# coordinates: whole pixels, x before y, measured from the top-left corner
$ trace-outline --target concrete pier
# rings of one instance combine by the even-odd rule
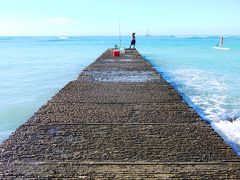
[[[111,54],[111,50],[107,50],[93,63],[89,66],[79,75],[78,79],[70,82],[42,107],[24,124],[20,127],[5,141],[0,145],[0,179],[33,179],[49,179],[53,178],[66,179],[136,179],[201,178],[218,179],[224,178],[233,179],[240,179],[240,159],[232,149],[214,132],[210,126],[203,121],[195,111],[184,102],[182,98],[152,67],[136,50],[126,50],[126,54],[113,58]]]

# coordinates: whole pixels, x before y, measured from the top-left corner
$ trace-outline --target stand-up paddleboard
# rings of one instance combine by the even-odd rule
[[[214,46],[216,47],[213,47],[213,49],[224,50],[230,50],[232,48],[228,48],[218,47]]]

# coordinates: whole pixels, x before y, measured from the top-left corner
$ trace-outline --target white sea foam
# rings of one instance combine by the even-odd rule
[[[228,81],[228,77],[221,76],[221,79],[217,74],[197,69],[176,69],[172,71],[173,76],[175,77],[173,81],[178,83],[177,88],[181,93],[186,95],[191,102],[188,102],[195,105],[200,108],[203,113],[199,112],[203,117],[205,119],[209,121],[214,130],[218,132],[223,138],[227,142],[234,148],[236,152],[240,155],[240,108],[239,96],[234,98],[232,97],[234,93],[232,84],[227,83]]]
[[[231,122],[229,121],[224,121],[212,122],[211,125],[215,130],[216,131],[223,137],[225,141],[231,144],[239,156],[240,156],[240,122],[240,117],[239,119]]]
[[[202,108],[205,113],[206,117],[214,121],[217,121],[225,118],[225,114],[228,113],[226,109],[227,102],[227,98],[228,98],[226,95],[229,87],[227,85],[223,80],[218,78],[215,74],[198,70],[190,69],[179,69],[175,71],[174,72],[174,78],[175,76],[177,81],[183,81],[183,83],[187,86],[178,87],[181,92],[186,94],[190,94],[190,100],[195,104]]]

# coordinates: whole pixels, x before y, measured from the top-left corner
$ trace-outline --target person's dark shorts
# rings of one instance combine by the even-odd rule
[[[135,45],[136,41],[137,40],[132,40],[131,43],[131,45]]]

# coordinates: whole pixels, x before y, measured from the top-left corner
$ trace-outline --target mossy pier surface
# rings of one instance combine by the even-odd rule
[[[185,103],[182,98],[154,69],[136,50],[128,50],[119,57],[112,57],[112,50],[108,49],[97,60],[82,71],[77,80],[71,81],[33,115],[27,122],[22,125],[6,140],[0,145],[0,179],[53,179],[142,179],[197,178],[222,179],[220,178],[240,179],[240,159],[228,144],[227,145],[219,135],[215,133],[209,125],[203,121],[195,111]]]

